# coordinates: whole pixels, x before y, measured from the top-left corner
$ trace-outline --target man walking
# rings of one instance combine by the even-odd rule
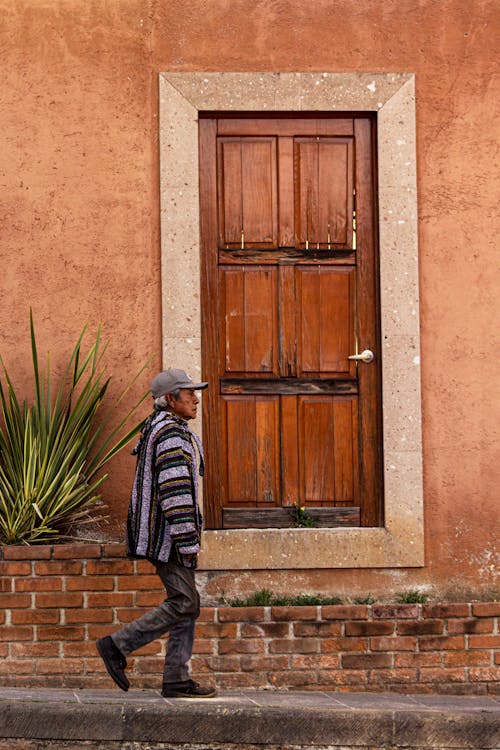
[[[198,504],[198,470],[197,451],[199,455],[199,473],[203,475],[203,452],[200,440],[188,427],[188,421],[196,417],[199,401],[195,390],[207,388],[208,383],[194,383],[182,369],[171,369],[158,374],[151,383],[155,411],[145,422],[137,448],[137,465],[127,521],[127,543],[129,555],[136,558],[145,558],[152,562],[167,592],[167,599],[156,608],[111,635],[98,640],[96,645],[110,676],[123,691],[129,690],[129,681],[125,674],[127,655],[168,632],[169,636],[163,677],[162,696],[167,697],[213,697],[217,691],[202,686],[190,679],[187,664],[192,654],[195,622],[199,614],[199,597],[195,583],[195,570],[200,547],[202,519]]]

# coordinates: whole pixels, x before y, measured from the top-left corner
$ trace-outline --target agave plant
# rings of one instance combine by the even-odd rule
[[[130,427],[130,421],[148,394],[143,395],[116,424],[116,409],[146,366],[141,369],[102,418],[96,419],[110,381],[101,362],[106,347],[102,345],[100,325],[93,343],[85,355],[81,349],[87,326],[83,328],[58,386],[55,391],[51,382],[49,358],[44,371],[40,373],[33,318],[30,311],[30,330],[35,392],[33,406],[18,401],[11,379],[1,358],[6,385],[0,381],[0,545],[55,541],[73,524],[88,516],[89,509],[100,500],[100,487],[107,477],[102,468],[140,431],[142,421]]]

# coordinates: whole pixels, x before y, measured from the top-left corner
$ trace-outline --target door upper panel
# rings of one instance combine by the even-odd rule
[[[352,248],[353,215],[353,138],[294,138],[295,209],[296,245],[302,247],[311,247],[319,249]]]
[[[333,136],[295,137],[219,136],[217,140],[218,247],[227,249],[295,247],[305,249],[332,250],[347,250],[353,248],[354,198],[354,141],[352,137]]]
[[[278,242],[278,226],[276,138],[267,137],[261,138],[250,137],[246,138],[218,138],[219,237],[219,246],[227,248],[258,247],[276,247]]]

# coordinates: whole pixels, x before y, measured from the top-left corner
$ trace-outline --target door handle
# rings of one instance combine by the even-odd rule
[[[349,360],[361,361],[365,363],[371,363],[374,359],[374,354],[370,349],[366,349],[360,353],[348,356]]]

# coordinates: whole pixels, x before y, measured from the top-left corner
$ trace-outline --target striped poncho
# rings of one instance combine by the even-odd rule
[[[189,430],[186,421],[166,411],[155,412],[146,422],[137,447],[137,465],[128,514],[127,529],[127,545],[130,556],[168,562],[172,551],[182,555],[196,554],[200,551],[201,528],[202,519],[198,504],[197,477],[197,458],[193,440],[200,451],[200,475],[203,470],[203,454],[199,438]]]

